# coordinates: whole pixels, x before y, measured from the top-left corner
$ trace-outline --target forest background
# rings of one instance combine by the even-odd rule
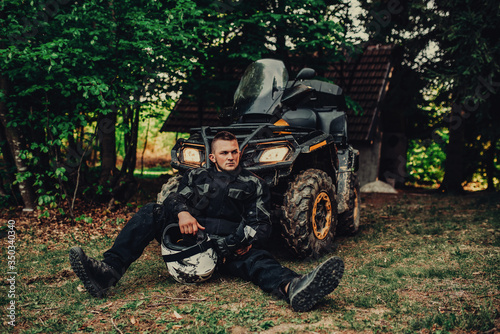
[[[356,3],[345,1],[242,1],[202,0],[161,1],[145,0],[75,2],[66,0],[21,1],[3,0],[0,16],[0,150],[0,204],[4,207],[23,207],[25,211],[37,210],[42,218],[51,214],[69,215],[72,220],[75,201],[82,200],[99,203],[126,203],[128,192],[133,192],[137,175],[157,175],[166,171],[162,163],[179,134],[159,134],[159,129],[182,91],[194,89],[216,77],[222,63],[242,67],[252,61],[265,57],[287,59],[293,53],[341,62],[372,44],[392,44],[401,48],[403,66],[416,92],[408,102],[405,114],[408,143],[406,184],[438,188],[443,191],[459,193],[474,183],[475,189],[499,191],[500,114],[498,110],[500,83],[500,37],[497,31],[500,21],[500,4],[492,0],[471,1],[457,0],[447,2],[394,0]],[[156,156],[160,164],[155,169],[140,163],[147,154]]]
[[[85,0],[1,0],[0,5],[0,231],[4,294],[0,294],[0,332],[27,333],[54,332],[152,333],[161,332],[192,333],[348,333],[371,332],[412,333],[494,333],[500,331],[499,257],[500,235],[499,173],[500,127],[499,99],[500,81],[500,2],[495,0],[455,1],[390,0],[366,2],[307,0],[241,1],[221,0]],[[345,260],[346,270],[341,285],[311,312],[300,314],[247,282],[218,274],[207,284],[192,286],[177,284],[166,272],[157,244],[150,245],[106,299],[90,298],[69,265],[68,248],[81,244],[90,255],[97,258],[111,246],[121,228],[143,204],[153,201],[163,181],[173,172],[167,167],[170,150],[179,134],[158,132],[181,92],[198,91],[219,77],[224,64],[239,69],[264,56],[289,60],[290,54],[342,62],[361,53],[367,45],[394,44],[401,52],[401,70],[407,73],[406,81],[415,93],[408,98],[404,116],[408,149],[405,186],[426,188],[390,194],[362,194],[360,233],[354,236],[336,238],[334,252]],[[277,242],[275,253],[282,264],[301,273],[309,272],[318,261],[301,261],[284,253]]]

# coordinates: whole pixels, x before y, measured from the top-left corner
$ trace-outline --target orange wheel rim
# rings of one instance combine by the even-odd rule
[[[320,240],[324,239],[327,236],[331,226],[332,210],[330,198],[326,192],[321,192],[316,198],[314,204],[312,212],[312,224],[313,232],[316,238]]]

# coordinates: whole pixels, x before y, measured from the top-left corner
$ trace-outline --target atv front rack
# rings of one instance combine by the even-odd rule
[[[298,156],[329,147],[336,147],[332,136],[321,131],[312,131],[308,128],[304,128],[288,126],[279,126],[271,124],[253,123],[245,123],[221,127],[209,127],[193,128],[189,139],[179,139],[172,150],[172,167],[178,169],[182,174],[189,169],[199,167],[209,168],[212,164],[208,157],[211,151],[210,146],[215,135],[219,132],[224,130],[233,133],[239,142],[240,151],[242,152],[241,161],[242,166],[262,177],[272,186],[276,185],[279,179],[290,174],[294,165],[298,160]]]

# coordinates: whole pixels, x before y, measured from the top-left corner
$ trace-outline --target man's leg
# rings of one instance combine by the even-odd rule
[[[322,263],[309,273],[298,278],[293,279],[287,287],[287,295],[290,304],[295,311],[310,311],[318,301],[332,292],[339,284],[344,272],[344,263],[341,258],[334,256]]]
[[[157,204],[150,203],[141,208],[128,222],[120,232],[114,242],[113,246],[103,254],[104,258],[103,262],[109,265],[123,275],[130,265],[138,259],[142,254],[145,248],[155,239],[160,242],[162,233],[164,228],[164,220],[161,216],[161,207]]]
[[[103,297],[108,289],[116,284],[131,264],[140,257],[147,245],[154,239],[160,241],[165,219],[162,219],[158,205],[150,203],[141,208],[129,221],[118,235],[112,247],[104,253],[104,261],[99,261],[87,256],[80,247],[74,247],[70,249],[70,262],[73,269],[91,295],[98,298]]]
[[[244,255],[234,260],[228,260],[220,266],[222,272],[230,275],[235,276],[254,283],[267,293],[271,293],[286,300],[285,286],[295,278],[301,276],[292,270],[282,266],[268,251],[260,249],[252,248]]]
[[[121,277],[121,274],[112,267],[101,261],[99,261],[87,256],[80,247],[72,247],[69,252],[69,257],[72,269],[82,282],[88,293],[97,298],[101,298],[104,297],[108,289],[116,284]]]
[[[264,250],[252,249],[247,254],[235,260],[229,260],[221,266],[221,270],[229,274],[252,282],[260,287],[263,291],[274,294],[288,301],[295,311],[308,311],[313,308],[316,303],[335,289],[338,285],[343,275],[344,269],[344,264],[341,258],[336,257],[332,257],[321,264],[309,273],[301,276],[290,269],[282,266],[279,263],[270,253]]]

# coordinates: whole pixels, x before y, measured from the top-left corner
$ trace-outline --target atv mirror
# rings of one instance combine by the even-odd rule
[[[293,83],[290,87],[290,88],[294,86],[295,86],[296,82],[299,80],[311,79],[314,78],[316,73],[314,69],[308,68],[307,67],[302,69],[301,69],[297,75]]]
[[[302,68],[304,69],[300,70],[295,79],[295,81],[301,80],[310,79],[314,78],[316,74],[315,70],[311,68]]]

